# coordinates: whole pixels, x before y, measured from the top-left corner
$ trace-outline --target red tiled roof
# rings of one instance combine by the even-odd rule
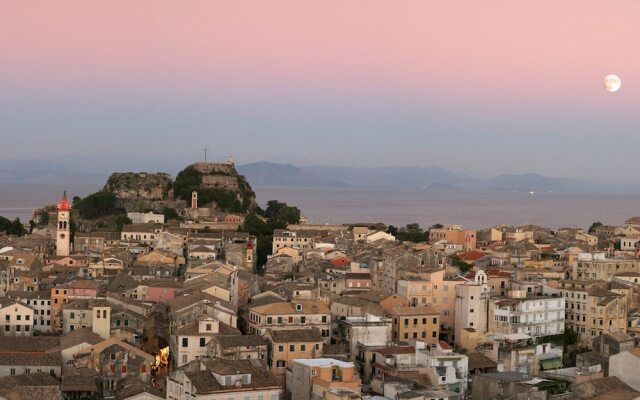
[[[447,342],[442,340],[440,340],[439,343],[440,347],[444,350],[450,350],[451,348]]]
[[[475,250],[471,250],[463,253],[457,254],[458,258],[464,261],[475,261],[487,255],[483,252]]]

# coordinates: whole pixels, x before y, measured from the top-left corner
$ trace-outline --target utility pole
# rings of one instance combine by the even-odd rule
[[[205,144],[204,151],[204,162],[206,165],[207,161],[207,153],[209,149],[208,149],[206,145]]]

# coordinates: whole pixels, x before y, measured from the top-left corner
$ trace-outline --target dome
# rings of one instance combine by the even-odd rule
[[[60,201],[57,206],[57,209],[60,211],[69,211],[71,208],[71,206],[67,199],[66,194],[66,192],[65,191]]]

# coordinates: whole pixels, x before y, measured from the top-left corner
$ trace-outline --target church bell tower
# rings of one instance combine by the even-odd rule
[[[57,206],[58,213],[57,217],[58,217],[56,241],[56,254],[59,256],[68,256],[70,251],[70,226],[69,222],[71,205],[69,203],[66,197],[66,191]]]

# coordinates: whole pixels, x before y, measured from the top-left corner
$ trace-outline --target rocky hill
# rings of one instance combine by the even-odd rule
[[[193,191],[198,192],[199,207],[210,206],[225,212],[245,213],[256,207],[255,194],[245,177],[238,173],[233,162],[222,163],[198,163],[190,165],[178,173],[174,185],[175,198],[189,202]]]
[[[109,177],[103,190],[115,194],[118,199],[158,200],[164,200],[173,197],[173,184],[171,175],[165,173],[128,172],[124,173],[114,173]]]

